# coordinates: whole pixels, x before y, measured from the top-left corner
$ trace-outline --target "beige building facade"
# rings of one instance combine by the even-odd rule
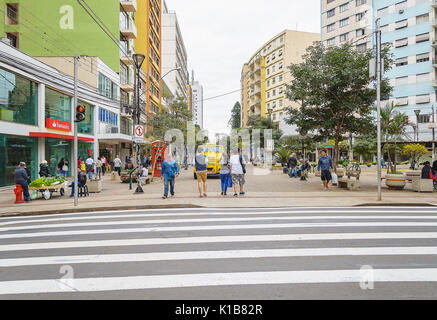
[[[291,75],[288,69],[289,65],[301,62],[307,48],[316,41],[320,41],[320,34],[316,33],[303,32],[290,30],[285,30],[269,41],[254,54],[248,63],[244,64],[241,77],[241,83],[242,127],[246,127],[249,116],[271,117],[274,122],[279,124],[281,120],[285,115],[285,109],[288,107],[298,107],[298,104],[290,101],[286,98],[286,84],[291,82]]]

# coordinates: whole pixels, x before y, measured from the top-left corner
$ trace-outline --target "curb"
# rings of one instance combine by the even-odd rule
[[[437,205],[436,205],[429,203],[364,203],[362,204],[355,205],[352,207],[437,207]]]
[[[65,214],[73,213],[92,212],[109,211],[138,210],[145,209],[143,210],[162,209],[182,209],[203,208],[202,206],[194,205],[188,205],[182,204],[180,205],[176,204],[174,205],[153,205],[135,206],[113,207],[82,208],[57,210],[38,211],[28,212],[24,212],[8,213],[0,214],[0,218],[12,217],[23,216],[38,216],[42,215]]]

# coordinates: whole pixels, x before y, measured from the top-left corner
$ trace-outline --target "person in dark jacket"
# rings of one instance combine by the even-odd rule
[[[435,176],[437,173],[437,160],[433,162],[432,170]]]
[[[24,198],[25,202],[30,202],[31,200],[28,187],[29,182],[28,182],[30,179],[28,174],[26,170],[26,165],[24,162],[20,162],[19,166],[15,169],[14,174],[14,178],[15,184],[21,185],[23,190]]]
[[[39,173],[40,177],[49,177],[50,175],[50,170],[48,164],[49,163],[45,160],[43,160],[40,165],[40,169]]]
[[[293,153],[291,157],[288,160],[288,167],[290,170],[289,174],[290,178],[294,177],[297,178],[297,169],[296,171],[297,164],[298,160],[297,162],[296,154]]]
[[[424,167],[422,169],[421,178],[424,179],[432,179],[430,175],[431,172],[432,174],[432,169],[429,161],[428,161],[424,163]]]

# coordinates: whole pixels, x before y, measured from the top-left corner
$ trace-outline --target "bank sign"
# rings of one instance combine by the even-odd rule
[[[59,130],[63,131],[67,131],[67,132],[71,131],[71,123],[58,120],[49,118],[46,118],[46,128]]]

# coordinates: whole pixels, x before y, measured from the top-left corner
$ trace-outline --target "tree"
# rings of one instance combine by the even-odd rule
[[[402,154],[408,157],[411,161],[411,163],[415,162],[419,162],[420,158],[428,153],[428,149],[424,146],[420,144],[409,144],[411,145],[406,145],[403,147]]]
[[[259,116],[250,116],[247,123],[247,126],[249,130],[250,135],[252,136],[252,130],[255,129],[260,129],[260,142],[261,148],[264,148],[264,130],[267,129],[271,129],[272,131],[272,138],[274,141],[277,146],[282,135],[282,132],[275,124],[271,119]]]
[[[366,162],[371,162],[372,160],[372,156],[376,154],[377,152],[377,142],[376,135],[372,133],[373,134],[362,135],[357,138],[354,143],[353,148],[354,151],[363,157]]]
[[[397,144],[402,138],[406,136],[406,129],[408,125],[408,117],[404,114],[395,110],[399,107],[393,103],[390,104],[386,104],[381,110],[381,125],[382,131],[385,137],[386,142],[384,147],[388,154],[388,171],[395,172],[397,171]],[[392,164],[391,157],[391,151],[394,151],[394,164]]]
[[[303,145],[305,150],[310,151],[314,151],[317,147],[313,137],[312,135],[308,135],[303,138],[302,136],[298,135],[292,135],[288,136],[285,136],[280,139],[280,144],[282,145],[289,150],[290,153],[302,154],[302,143]],[[303,153],[301,156],[304,157]]]
[[[314,139],[318,141],[326,141],[334,138],[334,167],[336,168],[339,152],[339,144],[345,134],[367,134],[372,127],[373,120],[371,107],[376,99],[376,89],[371,86],[372,82],[369,76],[369,62],[373,56],[372,50],[368,50],[360,52],[356,51],[353,45],[348,43],[341,46],[325,47],[318,42],[308,48],[302,63],[293,64],[289,67],[292,77],[292,81],[287,87],[287,98],[300,104],[300,108],[288,108],[287,112],[289,116],[286,120],[289,124],[296,125],[299,131],[314,132]],[[384,78],[381,85],[382,99],[388,99],[392,89],[389,84],[388,79]],[[391,67],[392,59],[386,46],[381,53],[384,60],[384,68],[387,72]]]
[[[241,106],[239,102],[236,102],[231,112],[231,117],[228,123],[228,124],[231,128],[232,129],[237,129],[241,127]]]

